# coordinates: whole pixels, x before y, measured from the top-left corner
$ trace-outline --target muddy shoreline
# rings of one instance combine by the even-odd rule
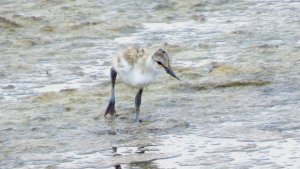
[[[282,1],[225,1],[221,0],[203,1],[153,1],[147,0],[140,3],[129,1],[92,1],[80,0],[63,2],[59,1],[20,2],[5,0],[0,3],[0,94],[0,168],[124,168],[164,169],[169,168],[183,169],[216,168],[300,168],[300,124],[300,61],[299,22],[300,6],[299,2],[290,0]],[[142,122],[139,126],[134,123],[134,97],[137,91],[117,81],[116,88],[117,101],[116,106],[118,116],[114,119],[103,117],[110,90],[109,72],[112,58],[116,52],[129,45],[138,45],[149,48],[165,47],[172,57],[174,70],[181,80],[179,82],[165,75],[144,91],[141,113]]]

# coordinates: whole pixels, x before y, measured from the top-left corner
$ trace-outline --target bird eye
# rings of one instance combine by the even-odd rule
[[[160,65],[161,65],[163,64],[159,61],[156,62]]]

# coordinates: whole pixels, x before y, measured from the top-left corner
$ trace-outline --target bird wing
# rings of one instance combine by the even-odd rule
[[[143,48],[137,47],[131,47],[124,50],[125,51],[119,52],[120,53],[116,56],[115,63],[117,65],[114,65],[121,68],[123,67],[132,66],[138,62],[138,61],[144,57],[145,57],[145,50]]]

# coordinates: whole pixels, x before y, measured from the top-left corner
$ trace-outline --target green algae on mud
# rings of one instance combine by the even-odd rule
[[[186,82],[171,86],[169,89],[176,90],[182,90],[186,91],[190,90],[199,91],[206,90],[210,90],[222,88],[242,87],[248,87],[246,86],[252,87],[256,87],[263,86],[271,84],[271,81],[259,80],[260,79],[254,80],[256,79],[253,80],[249,79],[251,80],[246,80],[234,81],[236,80],[230,81],[224,81],[220,82],[216,81],[208,81],[190,82]]]
[[[272,82],[268,81],[256,80],[258,81],[236,81],[220,84],[216,85],[215,88],[220,88],[235,87],[250,86],[261,86],[268,85]]]
[[[88,1],[84,0],[68,1],[59,1],[45,0],[37,2],[27,2],[6,0],[0,2],[1,55],[0,70],[0,102],[0,165],[6,168],[102,168],[103,160],[114,158],[111,148],[117,146],[123,156],[115,157],[116,163],[104,164],[111,166],[117,163],[140,162],[145,158],[153,161],[148,163],[148,168],[177,168],[181,169],[216,168],[281,168],[288,167],[299,168],[299,81],[299,41],[294,30],[299,30],[299,4],[294,1],[224,1],[216,0],[201,2],[197,0],[185,1],[170,0],[165,2],[146,0],[141,3],[129,1]],[[109,66],[116,50],[130,44],[148,47],[165,47],[173,57],[174,70],[182,81],[176,81],[166,75],[145,89],[141,111],[144,122],[139,125],[134,125],[134,97],[137,91],[118,82],[116,88],[117,104],[117,117],[104,119],[103,115],[110,95]],[[167,159],[156,160],[156,154],[170,157],[177,154],[182,155]],[[143,167],[136,164],[123,164],[124,168]],[[134,151],[144,146],[145,153]]]

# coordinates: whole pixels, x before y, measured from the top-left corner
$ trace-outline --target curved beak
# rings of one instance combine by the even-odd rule
[[[167,73],[178,80],[180,80],[173,71],[169,65],[168,67],[164,67],[164,68],[166,72]]]

